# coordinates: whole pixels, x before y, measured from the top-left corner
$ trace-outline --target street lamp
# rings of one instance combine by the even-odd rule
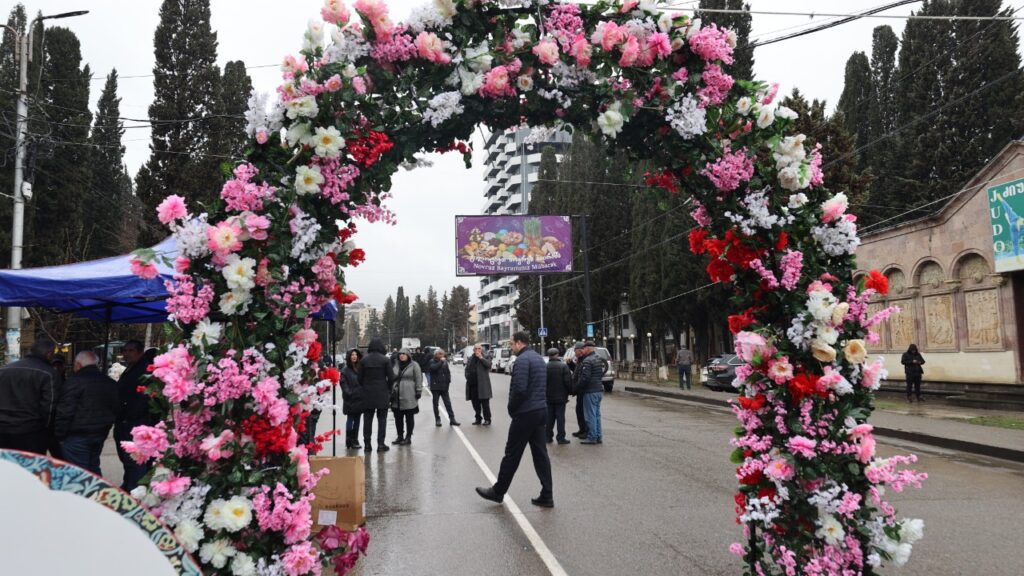
[[[29,49],[32,43],[32,31],[36,22],[51,19],[60,19],[87,14],[89,11],[82,10],[46,16],[38,16],[27,25],[27,33],[23,34],[16,29],[6,25],[0,24],[15,36],[16,59],[19,63],[19,88],[16,103],[16,125],[15,142],[16,154],[14,167],[13,208],[11,243],[11,269],[20,269],[22,260],[24,224],[24,204],[25,200],[23,171],[25,162],[25,135],[28,117],[27,96]],[[9,362],[17,361],[20,355],[21,308],[11,306],[8,310],[6,338]]]
[[[653,363],[653,351],[651,342],[652,336],[652,332],[647,332],[646,337],[647,335],[648,341],[648,361]]]

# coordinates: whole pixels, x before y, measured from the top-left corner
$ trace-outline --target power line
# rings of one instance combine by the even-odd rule
[[[854,13],[804,12],[784,11],[777,11],[730,9],[720,9],[700,8],[698,12],[731,14],[793,16],[806,16],[810,18],[820,17],[853,18],[863,17],[868,18],[892,19],[927,20],[960,21],[989,21],[996,20],[1007,21],[1024,20],[1024,17],[1010,16],[972,16],[950,15],[923,15],[915,14],[903,15],[877,14],[861,15]],[[669,9],[678,5],[668,5]]]
[[[800,37],[835,27],[847,23],[874,15],[879,12],[919,1],[920,0],[899,0],[899,1],[873,8],[855,15],[844,17],[800,31],[783,36],[758,42],[749,43],[743,47],[739,47],[736,49],[743,48],[752,49],[758,47]]]

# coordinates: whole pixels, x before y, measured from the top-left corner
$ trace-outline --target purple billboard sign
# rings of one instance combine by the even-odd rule
[[[570,216],[499,215],[495,216],[456,216],[456,239],[457,261],[456,272],[458,276],[538,274],[572,272],[572,229]]]

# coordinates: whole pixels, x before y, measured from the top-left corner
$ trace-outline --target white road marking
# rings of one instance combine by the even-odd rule
[[[516,503],[507,493],[503,501],[504,505],[515,520],[528,539],[540,558],[547,568],[551,576],[569,576],[566,572]],[[488,481],[493,485],[497,481],[496,477],[463,432],[460,427],[452,427],[463,443],[478,466],[483,472]],[[447,413],[441,411],[445,420],[450,422]],[[427,389],[427,395],[431,394]]]

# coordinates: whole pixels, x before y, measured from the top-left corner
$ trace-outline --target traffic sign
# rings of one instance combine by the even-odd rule
[[[548,336],[548,329],[545,327],[539,327],[537,331],[538,336],[543,338]]]
[[[587,338],[593,338],[594,336],[594,325],[592,324],[588,324],[586,328],[586,332]]]

